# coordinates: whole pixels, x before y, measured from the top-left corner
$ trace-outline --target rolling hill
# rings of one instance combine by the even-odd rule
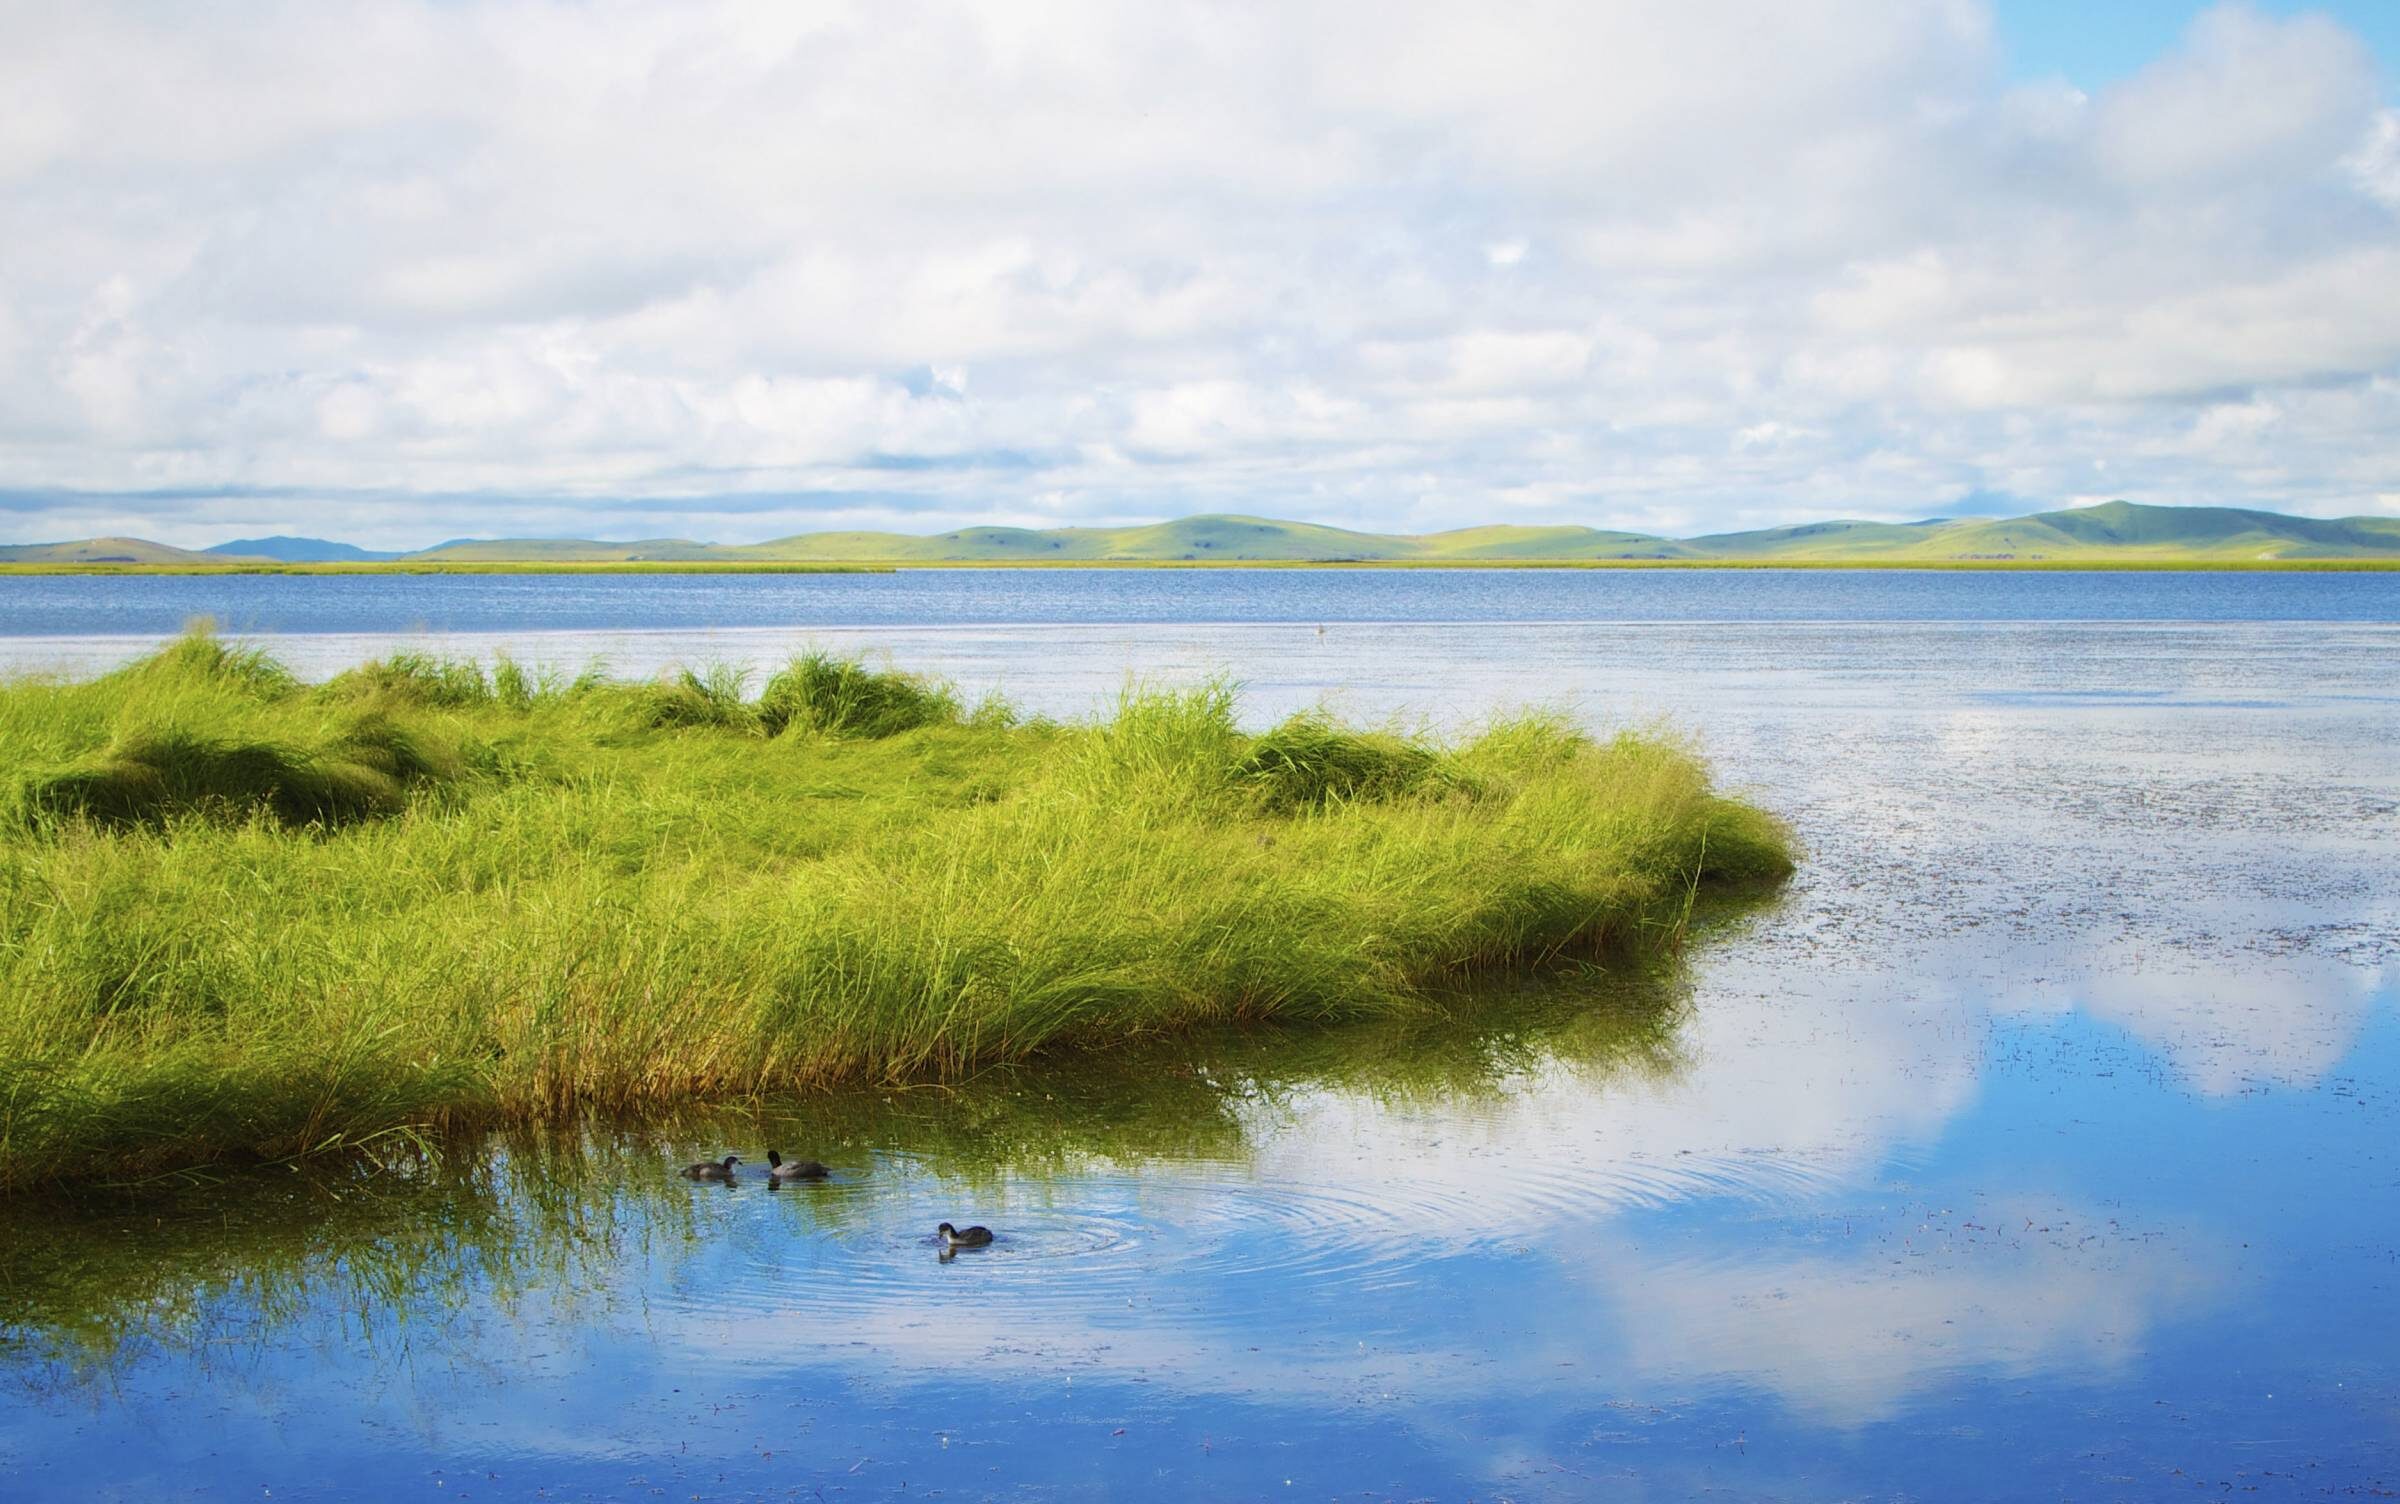
[[[326,540],[281,537],[239,540],[200,553],[125,537],[0,548],[0,563],[204,565],[252,561],[459,563],[844,563],[931,564],[1214,562],[1393,562],[1397,563],[1628,562],[1855,564],[2216,563],[2400,560],[2400,518],[2315,519],[2250,509],[2156,506],[2119,501],[2010,519],[1933,519],[1910,523],[1830,521],[1681,539],[1568,525],[1492,525],[1421,535],[1388,535],[1236,514],[1214,514],[1130,527],[1035,529],[985,525],[932,535],[863,531],[803,533],[752,544],[720,545],[675,538],[616,541],[569,539],[458,539],[409,554],[381,554]]]
[[[350,544],[314,538],[275,535],[261,538],[234,540],[207,548],[203,553],[231,560],[264,560],[289,563],[372,562],[390,561],[403,556],[398,552],[366,550]]]
[[[741,556],[744,551],[678,539],[658,539],[618,542],[571,539],[459,539],[398,557],[414,562],[541,562],[564,563],[619,562],[695,562]]]
[[[2260,511],[2228,508],[2140,506],[2122,501],[2008,521],[1967,525],[1953,541],[1962,558],[1977,550],[2019,552],[2035,548],[2059,554],[2090,551],[2294,559],[2372,556],[2400,551],[2400,518],[2311,519]]]
[[[0,563],[33,564],[165,564],[202,565],[227,562],[207,555],[135,538],[103,537],[58,543],[0,546]]]
[[[411,557],[421,559],[687,560],[916,563],[1091,562],[1505,562],[1509,561],[1992,562],[2177,557],[2221,562],[2400,557],[2400,518],[2313,519],[2237,509],[2159,507],[2116,502],[2001,521],[1936,519],[1904,524],[1834,521],[1682,539],[1573,526],[1489,526],[1422,535],[1384,535],[1242,515],[1206,515],[1132,527],[1031,529],[987,525],[933,535],[856,531],[799,534],[748,545],[714,546],[679,540],[608,543],[571,540],[507,540],[450,544]]]

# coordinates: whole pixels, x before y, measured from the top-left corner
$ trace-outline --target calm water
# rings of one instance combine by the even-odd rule
[[[372,581],[39,580],[0,585],[0,663],[90,669],[198,611],[272,632],[290,659],[320,673],[397,643],[644,670],[679,660],[775,661],[805,641],[867,649],[1057,713],[1089,709],[1132,675],[1233,672],[1259,718],[1318,701],[1448,724],[1535,699],[1609,725],[1670,719],[1804,832],[1811,860],[1778,904],[1722,922],[1671,975],[1560,980],[1438,1029],[1195,1042],[1145,1059],[918,1092],[714,1114],[654,1135],[508,1140],[423,1178],[278,1179],[0,1212],[0,1494],[12,1498],[1561,1498],[2360,1497],[2400,1485],[2400,576],[1160,574]],[[692,1157],[776,1146],[834,1162],[834,1183],[795,1191],[691,1187],[666,1173]],[[989,1222],[1002,1242],[944,1264],[924,1236],[939,1219]],[[112,594],[153,584],[253,591],[239,601]]]
[[[914,570],[882,575],[368,576],[37,576],[0,579],[0,635],[63,637],[170,634],[197,616],[213,617],[225,630],[304,634],[615,632],[635,628],[907,627],[927,624],[1453,622],[2392,620],[2400,594],[2400,574],[2087,574],[2030,572],[1570,570],[1109,570]]]

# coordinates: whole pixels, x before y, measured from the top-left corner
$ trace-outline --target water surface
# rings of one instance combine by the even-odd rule
[[[501,1140],[422,1175],[246,1178],[214,1190],[145,1189],[0,1216],[0,1444],[10,1498],[307,1497],[1595,1498],[2358,1497],[2400,1486],[2400,757],[2400,581],[2378,576],[1162,575],[1180,618],[1026,602],[1014,618],[959,603],[1060,578],[982,575],[912,617],[625,617],[555,634],[355,617],[336,634],[267,612],[280,650],[321,673],[397,642],[648,668],[701,657],[768,664],[806,640],[878,652],[1057,714],[1089,710],[1132,675],[1232,672],[1259,719],[1328,698],[1354,714],[1468,723],[1496,706],[1544,700],[1602,726],[1668,719],[1702,740],[1724,776],[1794,818],[1811,855],[1781,902],[1721,922],[1663,975],[1559,978],[1425,1027],[1191,1041],[1133,1061],[992,1076],[961,1088],[723,1110],[652,1131]],[[833,1162],[835,1182],[796,1191],[691,1187],[669,1173],[690,1158],[776,1146]],[[925,1237],[942,1218],[997,1227],[1001,1243],[944,1264]],[[1684,596],[1629,618],[1593,608],[1623,578]],[[63,648],[0,612],[17,663]],[[137,637],[84,636],[79,664],[137,650]]]
[[[867,626],[1234,622],[1743,622],[2392,620],[2400,610],[2400,573],[2236,573],[1841,570],[931,569],[880,574],[674,575],[19,576],[0,579],[0,638],[164,635],[203,615],[231,631],[289,634],[510,633]]]

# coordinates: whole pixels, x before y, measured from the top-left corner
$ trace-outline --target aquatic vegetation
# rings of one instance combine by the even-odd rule
[[[1697,897],[1770,885],[1791,870],[1790,837],[1770,815],[1717,793],[1691,750],[1654,735],[1595,739],[1554,718],[1507,720],[1452,745],[1344,729],[1321,717],[1245,734],[1229,687],[1130,692],[1099,720],[1067,726],[968,709],[942,687],[833,660],[801,659],[751,699],[725,670],[639,685],[397,659],[312,686],[201,633],[127,669],[86,683],[23,681],[0,689],[0,744],[13,784],[0,792],[0,1188],[352,1148],[390,1135],[867,1083],[943,1080],[1050,1050],[1117,1047],[1218,1024],[1411,1017],[1464,980],[1577,958],[1654,955],[1677,947]]]

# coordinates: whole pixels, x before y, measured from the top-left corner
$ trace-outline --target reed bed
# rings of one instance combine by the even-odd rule
[[[1789,834],[1765,812],[1718,794],[1692,751],[1663,736],[1589,737],[1557,717],[1516,717],[1446,745],[1307,716],[1248,735],[1227,686],[1133,692],[1089,723],[1029,722],[909,676],[807,656],[758,687],[722,670],[638,684],[402,656],[307,686],[269,659],[200,633],[99,680],[0,686],[0,1120],[0,1189],[370,1146],[393,1136],[838,1086],[948,1079],[1048,1050],[1101,1048],[1216,1024],[1404,1016],[1472,975],[1674,949],[1698,894],[1770,886],[1792,870]]]

